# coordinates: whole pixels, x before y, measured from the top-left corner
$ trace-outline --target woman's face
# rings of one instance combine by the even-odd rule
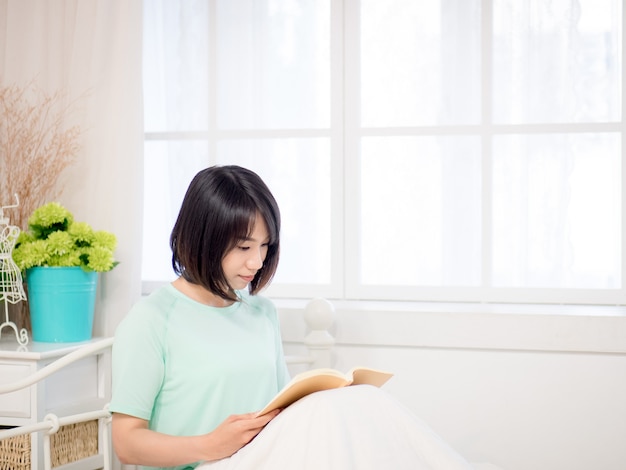
[[[265,220],[257,213],[254,225],[254,229],[248,238],[237,241],[235,247],[226,254],[222,261],[222,268],[229,286],[234,290],[242,290],[253,280],[257,272],[262,266],[268,251],[269,235]]]

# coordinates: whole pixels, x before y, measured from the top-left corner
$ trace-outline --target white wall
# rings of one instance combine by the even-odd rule
[[[331,331],[336,338],[335,369],[346,370],[358,364],[394,371],[395,377],[384,387],[411,409],[471,462],[490,462],[506,470],[624,470],[626,466],[626,447],[623,443],[626,433],[626,311],[622,308],[538,306],[425,305],[336,303],[336,324]],[[303,347],[299,343],[307,332],[302,320],[304,302],[276,301],[279,309],[287,353],[301,353]]]

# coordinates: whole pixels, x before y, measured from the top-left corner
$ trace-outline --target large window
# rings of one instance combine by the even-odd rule
[[[274,191],[283,215],[281,266],[268,294],[274,297],[324,297],[340,299],[626,304],[623,217],[625,172],[623,165],[622,1],[618,0],[437,0],[422,2],[411,0],[146,0],[145,5],[145,203],[143,277],[146,289],[172,278],[168,237],[185,190],[196,171],[214,164],[239,164],[257,171]]]

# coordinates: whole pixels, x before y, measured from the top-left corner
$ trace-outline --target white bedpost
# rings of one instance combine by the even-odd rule
[[[311,368],[328,368],[332,367],[334,363],[333,354],[333,347],[336,341],[329,331],[335,320],[335,312],[334,307],[328,300],[320,298],[315,298],[308,302],[304,311],[304,319],[310,331],[308,335],[304,338],[304,344],[306,345],[313,360],[311,364]]]

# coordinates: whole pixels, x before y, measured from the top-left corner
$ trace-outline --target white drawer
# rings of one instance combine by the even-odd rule
[[[0,394],[0,425],[3,417],[16,418],[31,418],[31,387],[28,388],[4,394]],[[12,383],[26,377],[32,373],[32,369],[29,365],[1,363],[0,366],[0,384]]]

